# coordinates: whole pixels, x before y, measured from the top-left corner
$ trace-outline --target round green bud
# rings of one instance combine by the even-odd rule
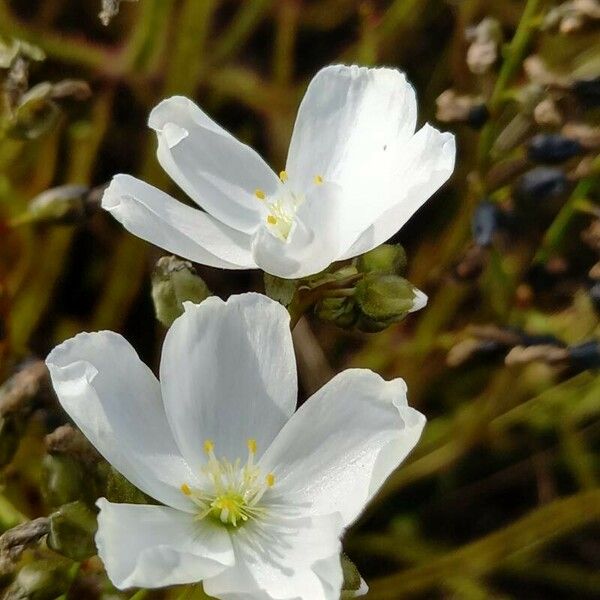
[[[158,260],[152,275],[152,288],[151,292],[157,318],[162,324],[168,327],[183,313],[183,302],[188,301],[199,303],[209,297],[211,293],[208,287],[201,277],[197,275],[191,263],[173,256],[166,256]]]
[[[408,281],[400,276],[375,273],[368,273],[356,286],[355,299],[363,314],[376,321],[382,321],[403,318],[413,307],[416,296],[414,286]]]
[[[355,303],[352,298],[327,297],[320,300],[315,307],[315,313],[319,319],[327,322],[331,322],[344,329],[351,328],[355,323],[358,316]]]
[[[50,531],[47,539],[48,547],[62,555],[77,561],[83,560],[96,554],[96,547],[93,539],[97,529],[96,513],[80,500],[63,506],[50,516]]]
[[[407,264],[407,257],[404,248],[398,244],[384,244],[362,255],[357,260],[357,267],[360,272],[367,273],[371,273],[392,274],[399,275],[403,273]]]

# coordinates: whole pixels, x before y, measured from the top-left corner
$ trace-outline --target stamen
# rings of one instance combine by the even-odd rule
[[[275,216],[271,215],[270,214],[267,218],[267,222],[272,225],[273,225],[277,224],[277,219]]]
[[[315,175],[313,179],[314,183],[317,185],[322,185],[324,180],[323,181],[323,177],[320,175]]]
[[[279,177],[282,183],[286,183],[288,180],[288,175],[286,171],[284,170],[282,170],[279,175]]]
[[[264,200],[266,197],[266,196],[265,192],[261,189],[256,189],[255,192],[254,191],[256,197],[260,200]]]
[[[201,470],[206,478],[201,490],[186,483],[181,484],[180,489],[198,508],[194,520],[201,520],[209,516],[227,526],[235,528],[250,520],[262,519],[268,511],[267,507],[259,505],[263,496],[275,483],[275,475],[271,472],[262,478],[259,465],[254,464],[257,447],[257,439],[247,438],[248,457],[244,464],[238,457],[234,462],[224,457],[217,458],[214,452],[215,445],[212,439],[206,439],[203,444],[203,448],[208,458]]]

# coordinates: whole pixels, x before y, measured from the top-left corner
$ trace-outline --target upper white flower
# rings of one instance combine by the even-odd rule
[[[166,335],[158,381],[121,336],[112,332],[82,333],[52,350],[46,361],[61,404],[92,443],[131,482],[165,506],[114,504],[100,498],[99,527],[96,542],[111,581],[118,587],[154,587],[203,581],[207,594],[229,600],[338,600],[341,584],[340,537],[391,472],[400,464],[419,438],[426,419],[406,404],[406,385],[399,379],[387,382],[371,371],[354,369],[339,374],[294,413],[298,388],[288,314],[281,305],[258,294],[245,294],[223,301],[212,297],[197,306],[189,303]]]
[[[454,167],[455,151],[454,137],[426,125],[415,134],[417,113],[415,92],[402,73],[393,69],[336,65],[324,68],[314,77],[299,108],[285,168],[278,177],[254,150],[235,139],[186,97],[174,97],[161,102],[151,113],[148,124],[158,133],[158,159],[165,171],[206,213],[183,204],[146,183],[126,175],[116,175],[101,202],[129,231],[180,256],[209,266],[233,269],[258,268],[282,278],[300,278],[319,272],[334,262],[362,254],[388,240],[449,177]]]

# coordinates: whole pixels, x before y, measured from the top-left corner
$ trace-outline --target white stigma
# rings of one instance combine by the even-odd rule
[[[250,438],[247,442],[248,450],[248,457],[246,463],[241,466],[239,458],[233,463],[225,458],[217,458],[214,452],[214,444],[211,439],[204,442],[204,451],[208,458],[208,462],[202,470],[208,481],[207,489],[198,489],[192,488],[186,483],[182,484],[181,489],[182,493],[190,498],[198,508],[196,519],[200,520],[210,516],[226,525],[237,527],[250,520],[263,516],[266,512],[265,507],[259,506],[265,492],[275,484],[275,476],[271,473],[261,476],[260,468],[254,463],[257,448],[256,440]]]

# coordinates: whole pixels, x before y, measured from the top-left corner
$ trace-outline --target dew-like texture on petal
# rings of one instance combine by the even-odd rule
[[[128,175],[121,174],[114,177],[104,194],[102,204],[127,230],[141,238],[182,257],[208,266],[231,269],[256,268],[250,252],[251,237],[223,224],[200,210],[187,206],[149,184]]]
[[[168,505],[185,510],[193,510],[192,506],[178,489],[182,482],[195,477],[182,457],[171,433],[162,401],[159,383],[148,367],[142,363],[135,351],[123,337],[113,332],[104,331],[97,333],[82,333],[56,347],[46,359],[54,388],[62,406],[87,438],[114,467],[135,485],[152,497]]]
[[[426,124],[411,139],[406,146],[404,160],[399,163],[394,179],[391,184],[395,198],[393,206],[386,211],[371,225],[365,221],[365,230],[344,254],[343,259],[360,255],[382,244],[395,234],[413,215],[450,177],[454,169],[456,148],[454,136],[449,133],[443,133]]]
[[[324,181],[336,183],[343,188],[345,208],[341,225],[347,248],[366,227],[391,206],[394,194],[392,183],[416,124],[416,101],[414,91],[403,74],[394,69],[336,65],[322,69],[313,79],[300,106],[289,150],[286,169],[291,180],[306,187],[315,175],[323,176]]]
[[[278,188],[278,179],[262,158],[253,149],[237,140],[229,133],[217,124],[189,99],[182,97],[173,97],[160,103],[152,112],[149,119],[149,126],[157,132],[159,144],[157,154],[160,164],[176,183],[197,203],[215,217],[231,227],[247,233],[253,232],[259,224],[263,213],[261,206],[255,195],[255,190],[260,189],[270,196]]]
[[[279,303],[259,294],[249,293],[230,297],[226,303],[214,296],[197,305],[185,303],[185,313],[174,322],[165,339],[160,370],[160,376],[167,415],[177,442],[184,456],[193,467],[200,468],[205,462],[202,443],[207,439],[213,440],[215,454],[233,459],[247,457],[247,439],[257,439],[258,456],[262,454],[294,411],[297,391],[297,378],[288,313]]]
[[[206,593],[222,600],[338,600],[342,583],[342,570],[339,556],[341,549],[339,538],[341,531],[341,521],[338,514],[327,516],[279,519],[273,523],[268,521],[261,525],[258,534],[253,524],[242,527],[232,538],[236,562],[235,566],[203,582]]]
[[[206,577],[214,576],[234,564],[233,549],[228,531],[208,520],[194,520],[194,516],[168,507],[111,503],[102,497],[97,504],[100,509],[96,539],[99,554],[114,585],[121,589],[132,587],[144,587],[149,588],[197,582]]]
[[[338,258],[342,244],[339,226],[344,208],[342,191],[340,187],[334,184],[327,183],[322,185],[313,185],[308,194],[304,203],[300,206],[296,215],[296,223],[287,241],[282,241],[271,234],[265,226],[261,227],[253,237],[252,246],[253,259],[259,268],[275,276],[292,279],[308,276],[322,271]]]
[[[353,369],[340,373],[308,400],[290,419],[261,460],[261,468],[275,473],[277,484],[275,491],[290,501],[305,503],[310,514],[328,514],[335,511],[342,512],[345,526],[351,524],[391,472],[400,464],[417,442],[425,422],[423,415],[406,405],[406,385],[399,379],[387,382],[369,370]]]

